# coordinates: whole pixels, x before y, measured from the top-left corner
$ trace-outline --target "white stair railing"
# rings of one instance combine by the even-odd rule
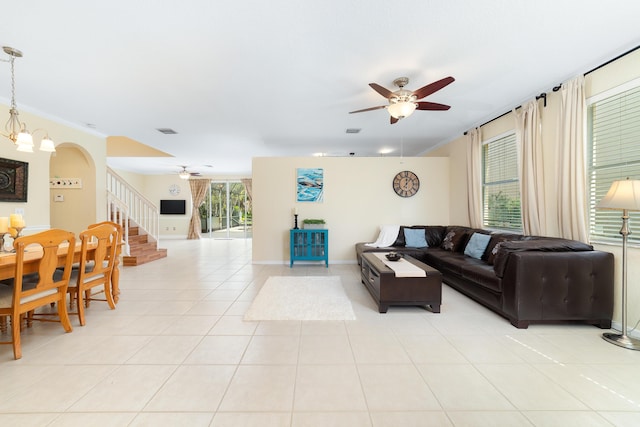
[[[107,192],[108,220],[119,223],[125,230],[128,230],[129,221],[133,222],[148,235],[149,241],[159,242],[159,211],[157,207],[131,186],[126,181],[110,168],[107,168],[107,182],[106,186]],[[127,254],[128,252],[128,232],[125,231],[125,240],[127,243]]]

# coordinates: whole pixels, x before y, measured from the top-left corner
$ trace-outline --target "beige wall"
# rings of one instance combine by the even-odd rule
[[[51,158],[50,165],[50,178],[78,178],[82,180],[82,188],[54,188],[50,189],[51,210],[50,215],[52,228],[59,228],[71,231],[78,234],[89,225],[96,222],[96,208],[95,204],[96,194],[96,171],[92,159],[85,154],[83,150],[70,144],[65,144],[57,147],[56,155]],[[56,200],[56,196],[63,200]]]
[[[319,157],[314,158],[254,158],[252,167],[253,177],[253,261],[257,263],[289,263],[289,231],[293,226],[293,209],[298,208],[299,222],[306,218],[321,218],[326,221],[329,232],[329,263],[355,263],[354,243],[364,241],[374,241],[382,224],[449,224],[449,189],[447,177],[449,173],[449,163],[447,158],[343,158]],[[296,182],[296,168],[320,167],[324,169],[324,201],[320,203],[299,203],[295,202]],[[394,174],[404,170],[414,171],[422,182],[419,192],[411,198],[402,198],[396,195],[391,187]]]
[[[160,215],[160,236],[182,237],[186,238],[192,211],[191,193],[188,181],[180,179],[176,173],[172,175],[152,176],[144,176],[143,181],[144,195],[159,208],[160,206],[160,200],[165,199],[186,200],[186,215]],[[171,195],[168,188],[172,185],[177,185],[181,188],[179,195]]]
[[[543,204],[545,208],[547,234],[553,236],[558,234],[556,185],[558,175],[557,130],[557,117],[559,110],[560,94],[549,91],[547,95],[547,107],[543,108],[540,100],[541,116],[543,131],[543,146],[545,193]],[[587,98],[594,96],[636,79],[640,78],[640,51],[636,51],[590,74],[585,77],[585,91]],[[640,317],[640,248],[628,248],[628,314],[631,327]],[[468,224],[466,178],[466,167],[451,169],[449,178],[451,190],[450,208],[452,213],[452,221]],[[430,152],[428,156],[448,156],[452,165],[466,165],[466,137],[461,137]],[[620,246],[604,245],[593,245],[598,249],[614,253],[616,264],[615,282],[616,290],[614,319],[621,320],[621,253]],[[510,113],[482,127],[482,138],[486,140],[514,129],[514,115]]]
[[[87,191],[96,196],[84,201],[86,211],[91,213],[94,217],[90,219],[75,209],[68,215],[84,222],[102,221],[106,216],[105,192],[106,184],[106,145],[105,138],[20,110],[20,119],[28,124],[29,129],[46,129],[50,137],[55,141],[56,146],[77,147],[87,156],[89,156],[95,168],[92,178],[88,179],[85,183]],[[51,215],[52,203],[52,194],[49,189],[50,163],[55,163],[57,155],[38,151],[37,147],[43,134],[39,132],[34,135],[36,147],[33,153],[18,153],[10,140],[0,136],[0,157],[22,161],[29,163],[28,201],[24,203],[0,202],[0,216],[7,216],[14,212],[16,208],[23,209],[26,226],[25,233],[31,233],[47,229],[53,226]],[[0,103],[0,112],[5,115],[3,120],[8,119],[8,106]],[[57,172],[67,175],[65,171]],[[61,152],[61,158],[65,156]]]

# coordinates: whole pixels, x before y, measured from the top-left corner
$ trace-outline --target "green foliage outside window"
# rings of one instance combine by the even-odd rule
[[[491,194],[487,197],[487,212],[488,214],[485,220],[485,225],[490,228],[509,229],[520,229],[521,219],[520,221],[521,207],[520,198],[511,196],[501,191],[497,192],[499,193]]]

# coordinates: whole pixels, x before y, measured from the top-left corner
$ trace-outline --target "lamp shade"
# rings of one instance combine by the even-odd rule
[[[25,145],[33,147],[33,138],[31,134],[25,129],[23,129],[17,134],[16,144],[20,146],[21,145]]]
[[[630,180],[627,178],[626,180],[614,181],[604,198],[596,205],[596,208],[601,209],[606,209],[625,210],[636,211],[640,210],[640,180]]]
[[[414,102],[399,101],[390,105],[388,108],[388,111],[393,118],[399,119],[410,116],[415,110],[417,106]]]
[[[56,151],[54,141],[50,139],[47,134],[47,136],[46,137],[42,139],[41,143],[40,148],[41,151],[50,152],[54,152]]]

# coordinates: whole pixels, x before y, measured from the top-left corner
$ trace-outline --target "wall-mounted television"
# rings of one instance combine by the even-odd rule
[[[165,215],[182,215],[186,214],[186,200],[178,200],[168,199],[166,200],[160,200],[160,214]]]

